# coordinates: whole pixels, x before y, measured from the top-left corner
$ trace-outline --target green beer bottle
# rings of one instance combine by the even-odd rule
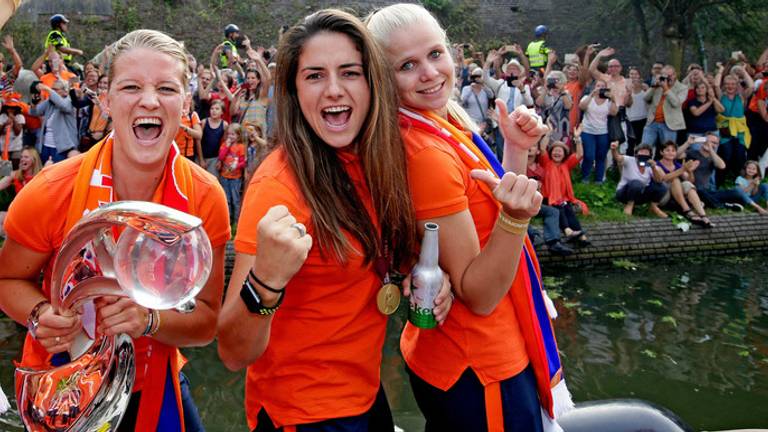
[[[435,300],[441,288],[443,279],[443,273],[438,264],[439,250],[439,227],[437,223],[426,222],[418,264],[412,269],[409,321],[415,326],[426,329],[434,328],[437,324],[434,314]]]

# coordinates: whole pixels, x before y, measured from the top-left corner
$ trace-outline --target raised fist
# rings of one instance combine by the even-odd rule
[[[283,288],[299,270],[305,261],[312,246],[312,237],[306,233],[306,227],[297,221],[284,205],[271,207],[258,223],[258,247],[253,267],[254,271],[264,283],[275,289]]]
[[[515,149],[526,151],[537,143],[541,137],[547,132],[548,128],[534,111],[523,106],[518,106],[512,113],[508,113],[506,104],[498,98],[496,104],[499,114],[499,129],[504,139],[504,145],[505,151]]]

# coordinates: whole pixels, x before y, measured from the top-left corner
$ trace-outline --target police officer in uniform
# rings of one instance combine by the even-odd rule
[[[537,70],[544,69],[546,66],[550,49],[546,45],[546,38],[548,34],[548,28],[544,25],[538,25],[535,29],[535,40],[529,43],[526,49],[525,53],[529,60],[530,68],[533,70]]]
[[[50,17],[51,30],[48,34],[45,41],[45,49],[52,45],[59,53],[68,68],[74,72],[73,66],[73,56],[79,56],[83,55],[83,51],[79,49],[71,47],[70,43],[66,36],[69,20],[62,14],[56,14]]]
[[[237,47],[237,42],[240,37],[240,30],[238,26],[234,24],[228,24],[224,30],[225,40],[223,43],[223,48],[220,56],[219,67],[222,68],[232,68],[234,63],[238,61],[239,57]]]

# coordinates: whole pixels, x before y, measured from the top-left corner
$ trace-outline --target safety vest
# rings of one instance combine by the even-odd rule
[[[530,42],[527,48],[525,53],[529,60],[530,66],[532,68],[541,68],[545,66],[547,62],[547,56],[549,49],[545,45],[545,40],[538,40]]]
[[[48,49],[48,46],[52,44],[52,35],[60,35],[62,42],[60,46],[69,48],[70,44],[63,32],[59,30],[51,30],[48,34],[46,38],[44,48]],[[67,54],[59,51],[60,56],[61,56],[65,63],[69,63],[73,60],[73,56],[71,54]]]
[[[220,67],[225,68],[229,67],[229,60],[225,52],[228,47],[234,55],[237,56],[238,52],[237,48],[233,42],[229,40],[225,40],[223,44],[224,44],[225,48],[220,55]]]

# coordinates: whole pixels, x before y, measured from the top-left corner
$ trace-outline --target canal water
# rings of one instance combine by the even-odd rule
[[[545,284],[559,311],[556,327],[568,384],[576,401],[616,398],[637,398],[647,400],[671,409],[697,430],[735,429],[753,427],[768,427],[768,260],[761,255],[752,257],[664,262],[638,265],[630,262],[617,262],[613,269],[569,271],[557,274],[545,274]],[[208,432],[246,431],[243,411],[243,373],[229,373],[217,359],[215,345],[200,349],[184,350],[191,363],[184,369],[192,381],[193,392]],[[403,319],[396,315],[390,322],[382,369],[382,377],[398,426],[406,431],[422,430],[423,423],[410,391],[396,344]],[[18,355],[23,335],[17,326],[6,318],[0,318],[0,383],[8,394],[12,388],[12,359]],[[18,415],[13,411],[0,417],[0,431],[21,431]]]

